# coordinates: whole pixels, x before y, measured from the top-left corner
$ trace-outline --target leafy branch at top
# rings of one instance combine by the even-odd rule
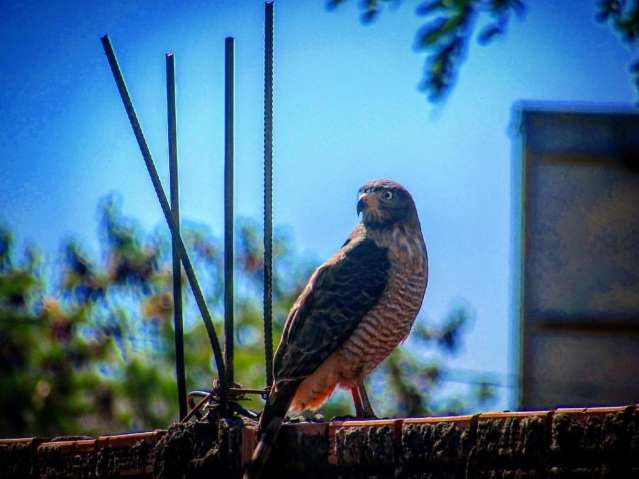
[[[479,43],[485,45],[505,33],[512,14],[522,18],[526,8],[523,0],[427,0],[419,3],[416,8],[416,15],[424,18],[425,22],[417,32],[414,45],[416,51],[426,53],[423,75],[419,88],[427,94],[430,101],[435,102],[440,101],[452,90],[468,49],[468,45],[478,28],[478,24],[482,25],[476,36]],[[639,0],[596,0],[598,7],[597,21],[610,24],[628,46],[639,47]],[[376,20],[385,6],[397,4],[402,0],[360,0],[361,22],[368,25]],[[637,91],[639,92],[639,59],[632,64],[630,68]],[[327,7],[332,10],[348,0],[327,0]]]
[[[512,13],[522,16],[525,10],[522,0],[428,0],[420,3],[416,8],[416,14],[426,20],[416,34],[414,50],[427,53],[423,76],[419,86],[420,90],[426,92],[430,101],[436,102],[444,98],[454,85],[460,66],[466,55],[468,45],[480,17],[485,16],[489,18],[488,24],[481,29],[477,40],[482,44],[486,44],[505,32]],[[370,24],[379,16],[385,4],[397,4],[401,0],[364,0],[359,4],[362,11],[361,19],[364,24]],[[335,8],[347,0],[328,0],[328,9]]]
[[[599,0],[597,19],[599,22],[608,23],[614,28],[621,37],[623,41],[629,45],[635,47],[639,46],[639,0],[632,0],[628,1],[622,0]],[[636,90],[639,92],[639,59],[636,59],[631,65],[630,70]]]

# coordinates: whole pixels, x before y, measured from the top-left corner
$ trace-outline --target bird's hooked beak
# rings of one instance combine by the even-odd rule
[[[363,195],[360,195],[358,200],[356,209],[358,215],[367,207],[367,203],[366,199],[367,195],[365,194],[361,194]]]
[[[357,207],[357,213],[358,215],[364,211],[371,208],[376,209],[378,204],[377,199],[375,196],[368,193],[364,193],[359,196]]]

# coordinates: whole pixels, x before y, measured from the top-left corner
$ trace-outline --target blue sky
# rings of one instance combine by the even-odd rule
[[[515,160],[510,126],[513,104],[521,100],[632,104],[635,98],[626,68],[633,55],[607,27],[594,23],[594,2],[531,1],[524,21],[513,20],[506,36],[484,48],[473,43],[455,89],[445,103],[434,109],[417,90],[424,58],[411,49],[421,19],[413,14],[416,2],[406,0],[367,27],[359,24],[356,0],[328,13],[322,0],[276,0],[275,157],[275,224],[291,227],[297,248],[323,260],[342,243],[355,222],[356,188],[369,179],[387,176],[405,185],[416,199],[430,255],[430,280],[422,312],[424,319],[441,319],[457,297],[472,304],[477,317],[454,367],[507,374],[513,369],[513,318],[511,314],[512,221],[511,168]],[[164,52],[171,50],[176,54],[178,90],[178,122],[183,218],[207,224],[219,234],[222,225],[223,97],[223,37],[236,36],[236,206],[238,215],[262,217],[262,1],[221,1],[3,2],[0,6],[0,220],[15,228],[21,240],[32,240],[53,254],[61,238],[72,234],[91,242],[96,236],[96,202],[109,192],[119,191],[127,213],[151,228],[163,220],[98,39],[109,32],[154,156],[164,181],[168,175],[164,83]],[[512,396],[505,390],[499,404],[510,405]]]

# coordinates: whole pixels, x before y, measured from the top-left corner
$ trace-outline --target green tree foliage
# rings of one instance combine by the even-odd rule
[[[170,240],[165,233],[146,233],[122,213],[120,201],[110,196],[99,206],[101,254],[93,256],[74,239],[63,242],[60,261],[45,263],[35,247],[27,246],[21,256],[16,253],[14,238],[7,228],[0,228],[0,405],[0,436],[108,433],[166,427],[177,418],[171,288]],[[441,392],[445,371],[440,360],[413,352],[417,348],[455,354],[469,316],[467,307],[454,309],[440,329],[425,326],[424,321],[417,323],[412,346],[400,349],[372,375],[373,400],[385,414],[419,414],[461,411],[478,406],[493,398],[493,390],[482,394],[470,388],[460,396]],[[264,368],[261,311],[262,251],[261,236],[255,222],[241,220],[237,232],[236,263],[236,380],[246,387],[264,387]],[[183,237],[194,262],[218,331],[222,331],[223,295],[221,242],[202,226],[184,224]],[[290,237],[279,231],[274,240],[275,275],[274,280],[274,333],[277,340],[288,310],[316,264],[295,254]],[[189,292],[185,289],[185,356],[188,389],[209,388],[216,374],[207,336]],[[320,411],[327,416],[349,414],[353,408],[345,395],[339,395]],[[244,406],[261,410],[261,400],[255,398]]]
[[[417,33],[414,46],[416,51],[427,53],[420,89],[428,95],[430,101],[436,102],[443,99],[453,87],[461,65],[465,59],[469,43],[475,35],[480,44],[485,45],[505,33],[510,19],[514,15],[522,18],[525,12],[525,3],[521,0],[429,0],[417,2],[416,15],[424,18],[424,24]],[[597,21],[609,23],[627,45],[636,48],[639,44],[639,0],[596,0],[598,10]],[[368,25],[377,18],[385,6],[397,4],[402,0],[360,0],[361,22]],[[639,59],[630,66],[631,75],[639,94]],[[327,0],[328,9],[335,8],[348,0]]]
[[[624,42],[630,46],[635,47],[639,46],[639,0],[599,0],[598,3],[599,10],[597,16],[599,22],[609,23],[612,27],[621,37]],[[639,58],[632,63],[630,68],[631,73],[636,90],[639,92]]]

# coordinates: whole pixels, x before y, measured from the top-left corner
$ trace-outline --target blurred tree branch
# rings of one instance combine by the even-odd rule
[[[480,24],[483,25],[476,34],[478,44],[485,45],[505,33],[512,15],[522,18],[526,8],[523,0],[429,0],[419,2],[415,11],[416,15],[424,18],[424,24],[417,32],[414,44],[414,50],[427,54],[419,89],[425,92],[431,102],[441,101],[453,88],[461,66],[465,59],[469,44]],[[598,8],[597,21],[609,24],[630,47],[639,47],[639,0],[596,0]],[[399,4],[402,0],[360,0],[361,20],[363,24],[369,24],[375,21],[386,6]],[[639,59],[629,67],[636,89],[639,95]],[[327,0],[327,8],[334,9],[348,0]]]
[[[599,10],[597,16],[599,22],[610,24],[625,43],[632,47],[639,47],[639,0],[598,0],[598,4]],[[631,75],[637,91],[639,94],[639,59],[635,59],[630,68]]]

